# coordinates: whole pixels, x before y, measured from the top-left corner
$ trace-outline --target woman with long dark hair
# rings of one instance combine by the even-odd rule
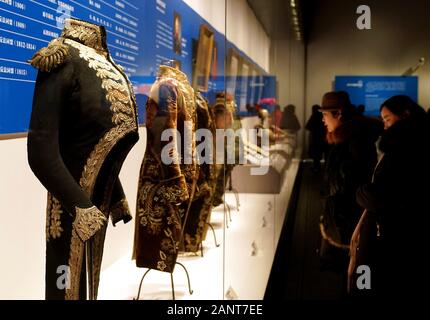
[[[421,291],[420,287],[427,289],[429,269],[428,258],[422,256],[427,255],[429,242],[427,236],[429,226],[430,208],[429,193],[430,176],[429,172],[430,164],[429,150],[430,126],[429,118],[424,109],[407,96],[399,95],[386,100],[381,106],[380,111],[384,124],[385,130],[378,146],[383,155],[375,169],[372,182],[361,186],[356,193],[357,202],[366,210],[355,230],[351,242],[351,259],[349,269],[349,283],[351,291],[357,295],[366,297],[403,298],[417,296]],[[361,265],[369,266],[371,281],[367,289],[357,290],[357,268]]]

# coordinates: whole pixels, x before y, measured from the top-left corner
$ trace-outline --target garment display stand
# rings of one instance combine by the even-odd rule
[[[193,294],[193,290],[191,288],[190,279],[189,274],[186,268],[182,263],[178,262],[174,263],[177,265],[180,265],[184,270],[186,274],[188,282],[188,289],[190,294]],[[144,279],[149,272],[150,271],[154,269],[148,269],[144,274],[142,277],[140,282],[138,291],[137,296],[134,300],[139,300],[141,290],[143,282]],[[171,279],[171,283],[172,295],[174,301],[175,299],[175,292],[173,276],[173,272],[171,273],[170,274]]]
[[[232,222],[231,214],[231,210],[230,205],[226,203],[225,205],[226,209],[227,209],[225,218],[226,220],[226,227],[229,228],[229,222]]]
[[[215,245],[217,248],[221,245],[217,242],[217,240],[216,236],[215,231],[211,223],[206,222],[206,223],[211,229],[213,234]],[[204,256],[203,251],[203,242],[200,243],[201,257],[203,257]]]
[[[190,279],[189,274],[187,270],[184,265],[179,262],[175,261],[175,265],[180,265],[184,270],[186,274],[188,282],[188,289],[190,294],[194,293],[191,289]],[[145,277],[149,272],[151,269],[150,267],[144,274],[141,279],[137,296],[136,300],[139,300],[140,293],[143,281]],[[190,197],[190,199],[193,199],[194,197],[196,186],[197,181],[198,180],[194,179],[192,185]],[[175,300],[175,291],[174,287],[173,274],[174,269],[171,273],[170,271],[171,278],[171,282],[172,294],[173,300]],[[185,214],[184,221],[187,221],[191,205],[191,200],[190,202],[189,200],[187,209]],[[183,243],[184,237],[184,228],[182,228],[180,236],[180,242]]]
[[[235,195],[236,203],[236,209],[239,213],[240,207],[239,194],[237,190],[232,186],[232,174],[230,171],[229,175],[228,180],[229,178],[229,184],[228,191],[233,193]]]

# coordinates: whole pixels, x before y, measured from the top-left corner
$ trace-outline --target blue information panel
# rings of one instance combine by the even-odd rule
[[[106,27],[108,34],[108,43],[110,52],[115,61],[122,65],[129,76],[137,73],[138,64],[137,63],[141,48],[142,29],[141,16],[142,8],[127,1],[98,0],[0,0],[0,133],[27,132],[35,79],[38,72],[26,61],[31,58],[35,51],[47,45],[54,38],[59,36],[63,27],[65,18],[74,17]]]
[[[28,127],[34,88],[37,71],[27,62],[35,52],[60,35],[64,25],[65,18],[72,17],[105,26],[107,31],[108,46],[113,59],[124,68],[134,85],[139,105],[139,122],[144,123],[144,105],[149,88],[153,82],[160,64],[173,60],[187,75],[191,83],[194,54],[199,36],[199,25],[206,24],[214,33],[216,52],[214,57],[206,96],[212,101],[215,97],[215,92],[225,90],[224,63],[226,50],[232,46],[253,65],[254,69],[261,69],[232,44],[227,41],[224,36],[215,30],[202,18],[182,1],[173,0],[0,0],[0,134],[26,132]],[[252,91],[246,83],[238,87],[238,100],[245,102]]]
[[[407,95],[415,101],[418,99],[418,77],[414,76],[409,76],[405,77],[401,76],[335,76],[335,91],[345,91],[349,93],[352,103],[356,105],[363,104],[365,107],[366,115],[373,116],[379,116],[379,109],[382,103],[387,99],[395,95]]]

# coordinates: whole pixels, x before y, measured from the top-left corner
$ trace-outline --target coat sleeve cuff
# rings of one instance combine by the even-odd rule
[[[94,206],[89,208],[82,208],[76,207],[76,215],[73,224],[74,229],[81,240],[84,242],[88,240],[98,231],[102,228],[104,224],[107,219],[104,215],[97,207]]]
[[[114,226],[119,222],[123,220],[124,224],[132,220],[132,216],[130,210],[127,200],[124,198],[112,205],[110,209],[110,215],[113,226]]]

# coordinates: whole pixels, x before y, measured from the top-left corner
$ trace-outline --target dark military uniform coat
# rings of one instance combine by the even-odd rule
[[[86,271],[88,272],[90,299],[96,299],[107,220],[110,214],[114,223],[121,220],[127,223],[131,218],[118,175],[123,162],[129,151],[138,139],[138,128],[135,98],[129,81],[121,68],[112,61],[107,48],[105,28],[74,19],[67,21],[61,36],[36,53],[30,63],[39,70],[35,87],[28,142],[28,159],[32,170],[49,192],[46,225],[46,299],[86,299]],[[62,268],[66,268],[68,281],[62,284],[59,280]],[[89,262],[87,271],[85,254]]]
[[[215,152],[214,148],[215,126],[212,120],[210,111],[207,103],[200,93],[196,93],[196,103],[197,129],[206,129],[211,134],[213,139],[209,141],[204,140],[207,138],[196,137],[200,143],[197,149],[197,160],[198,164],[196,188],[187,219],[184,228],[184,237],[181,250],[187,252],[195,252],[199,250],[209,221],[212,208],[212,202],[215,186],[215,165],[213,164]]]
[[[224,164],[216,163],[215,174],[215,184],[212,202],[213,207],[216,207],[223,203],[225,190],[227,182],[231,179],[231,173],[234,167],[239,161],[239,156],[240,146],[239,139],[235,137],[235,144],[234,142],[235,152],[234,154],[235,158],[235,164],[229,164],[227,160],[227,152],[228,144],[224,142],[225,154]],[[236,106],[232,98],[225,96],[224,92],[217,93],[217,98],[214,104],[211,108],[211,113],[215,123],[217,116],[226,119],[231,117],[231,127],[226,129],[237,130],[241,128],[241,124],[240,119],[235,118]]]

